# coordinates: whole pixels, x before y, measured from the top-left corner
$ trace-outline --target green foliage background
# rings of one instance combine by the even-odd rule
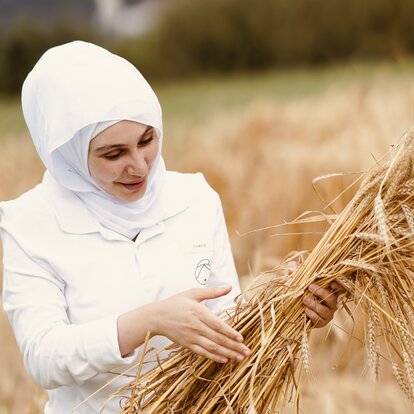
[[[101,37],[84,27],[75,26],[68,22],[45,28],[26,22],[3,34],[0,41],[0,93],[7,94],[17,93],[26,74],[44,51],[54,45],[77,39],[94,41],[125,57],[137,66],[150,81],[168,78],[180,78],[207,74],[245,72],[277,66],[312,65],[335,61],[406,57],[414,52],[414,26],[411,21],[414,14],[414,2],[410,0],[211,0],[175,0],[170,2],[153,30],[142,37],[116,40]]]

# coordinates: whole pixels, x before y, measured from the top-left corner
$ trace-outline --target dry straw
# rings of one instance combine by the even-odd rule
[[[300,382],[304,368],[309,370],[309,354],[308,337],[313,325],[305,318],[302,302],[310,284],[314,283],[327,288],[335,278],[347,289],[346,300],[352,300],[366,311],[366,346],[369,366],[377,378],[381,360],[390,363],[396,380],[409,399],[414,400],[414,301],[413,273],[414,269],[414,175],[412,169],[414,150],[414,130],[404,136],[399,145],[392,148],[387,156],[363,176],[359,190],[344,210],[335,220],[320,241],[292,276],[278,274],[268,282],[255,286],[239,299],[231,315],[224,316],[233,327],[242,334],[252,354],[242,362],[216,363],[185,349],[175,347],[169,358],[147,373],[138,376],[115,396],[122,397],[122,413],[249,414],[281,413],[287,401],[293,402],[295,411],[299,412]],[[146,358],[155,358],[147,353]]]

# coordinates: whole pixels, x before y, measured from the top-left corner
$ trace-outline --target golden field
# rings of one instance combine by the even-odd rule
[[[242,285],[248,285],[250,276],[274,267],[289,251],[311,249],[320,236],[323,226],[284,226],[261,231],[256,230],[292,220],[305,211],[323,211],[325,205],[339,194],[356,178],[357,174],[370,166],[388,150],[413,123],[414,97],[414,82],[409,76],[395,77],[380,72],[354,83],[338,86],[333,82],[318,92],[283,100],[272,99],[266,94],[258,95],[239,106],[210,110],[206,116],[197,115],[197,123],[181,117],[168,116],[165,134],[165,157],[169,168],[185,171],[202,171],[210,183],[221,195]],[[345,313],[339,312],[332,327],[314,332],[312,339],[312,374],[304,381],[302,390],[302,409],[305,414],[410,413],[414,409],[398,389],[385,365],[378,384],[364,376],[365,362],[361,344],[363,340],[361,314],[356,311],[354,321]],[[0,364],[1,370],[0,393],[0,414],[39,414],[45,396],[25,374],[4,312],[0,316]],[[13,131],[4,134],[0,156],[0,200],[13,198],[40,181],[43,169],[25,132]],[[332,205],[336,211],[341,210],[352,195],[352,189]],[[319,180],[312,186],[312,179],[332,173],[340,175]]]

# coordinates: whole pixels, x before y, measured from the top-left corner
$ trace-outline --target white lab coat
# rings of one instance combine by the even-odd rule
[[[55,183],[41,184],[13,201],[0,203],[0,233],[3,241],[4,269],[3,303],[14,331],[27,369],[39,384],[48,390],[49,400],[45,409],[46,414],[65,414],[115,376],[110,372],[122,372],[139,360],[139,349],[124,359],[120,355],[117,338],[117,316],[129,310],[165,298],[187,289],[232,284],[233,290],[226,297],[206,302],[207,306],[217,314],[232,305],[232,300],[240,291],[219,196],[208,185],[201,174],[183,174],[168,172],[162,196],[166,211],[165,219],[156,226],[142,230],[135,242],[101,226],[81,201],[70,191]],[[129,377],[118,379],[79,408],[75,413],[98,413],[110,393],[129,382]],[[103,413],[119,413],[119,400],[112,400]],[[159,336],[151,339],[151,345],[159,348],[168,344],[168,339]],[[154,363],[148,363],[143,370],[148,370]]]

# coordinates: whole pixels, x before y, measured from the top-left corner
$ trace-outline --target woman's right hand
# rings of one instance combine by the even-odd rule
[[[231,286],[222,288],[197,288],[188,290],[161,301],[153,304],[153,308],[155,312],[154,329],[152,333],[165,336],[184,347],[219,363],[224,363],[231,359],[241,361],[252,352],[242,343],[243,338],[239,333],[210,311],[201,302],[208,299],[214,299],[225,295],[230,292]]]

